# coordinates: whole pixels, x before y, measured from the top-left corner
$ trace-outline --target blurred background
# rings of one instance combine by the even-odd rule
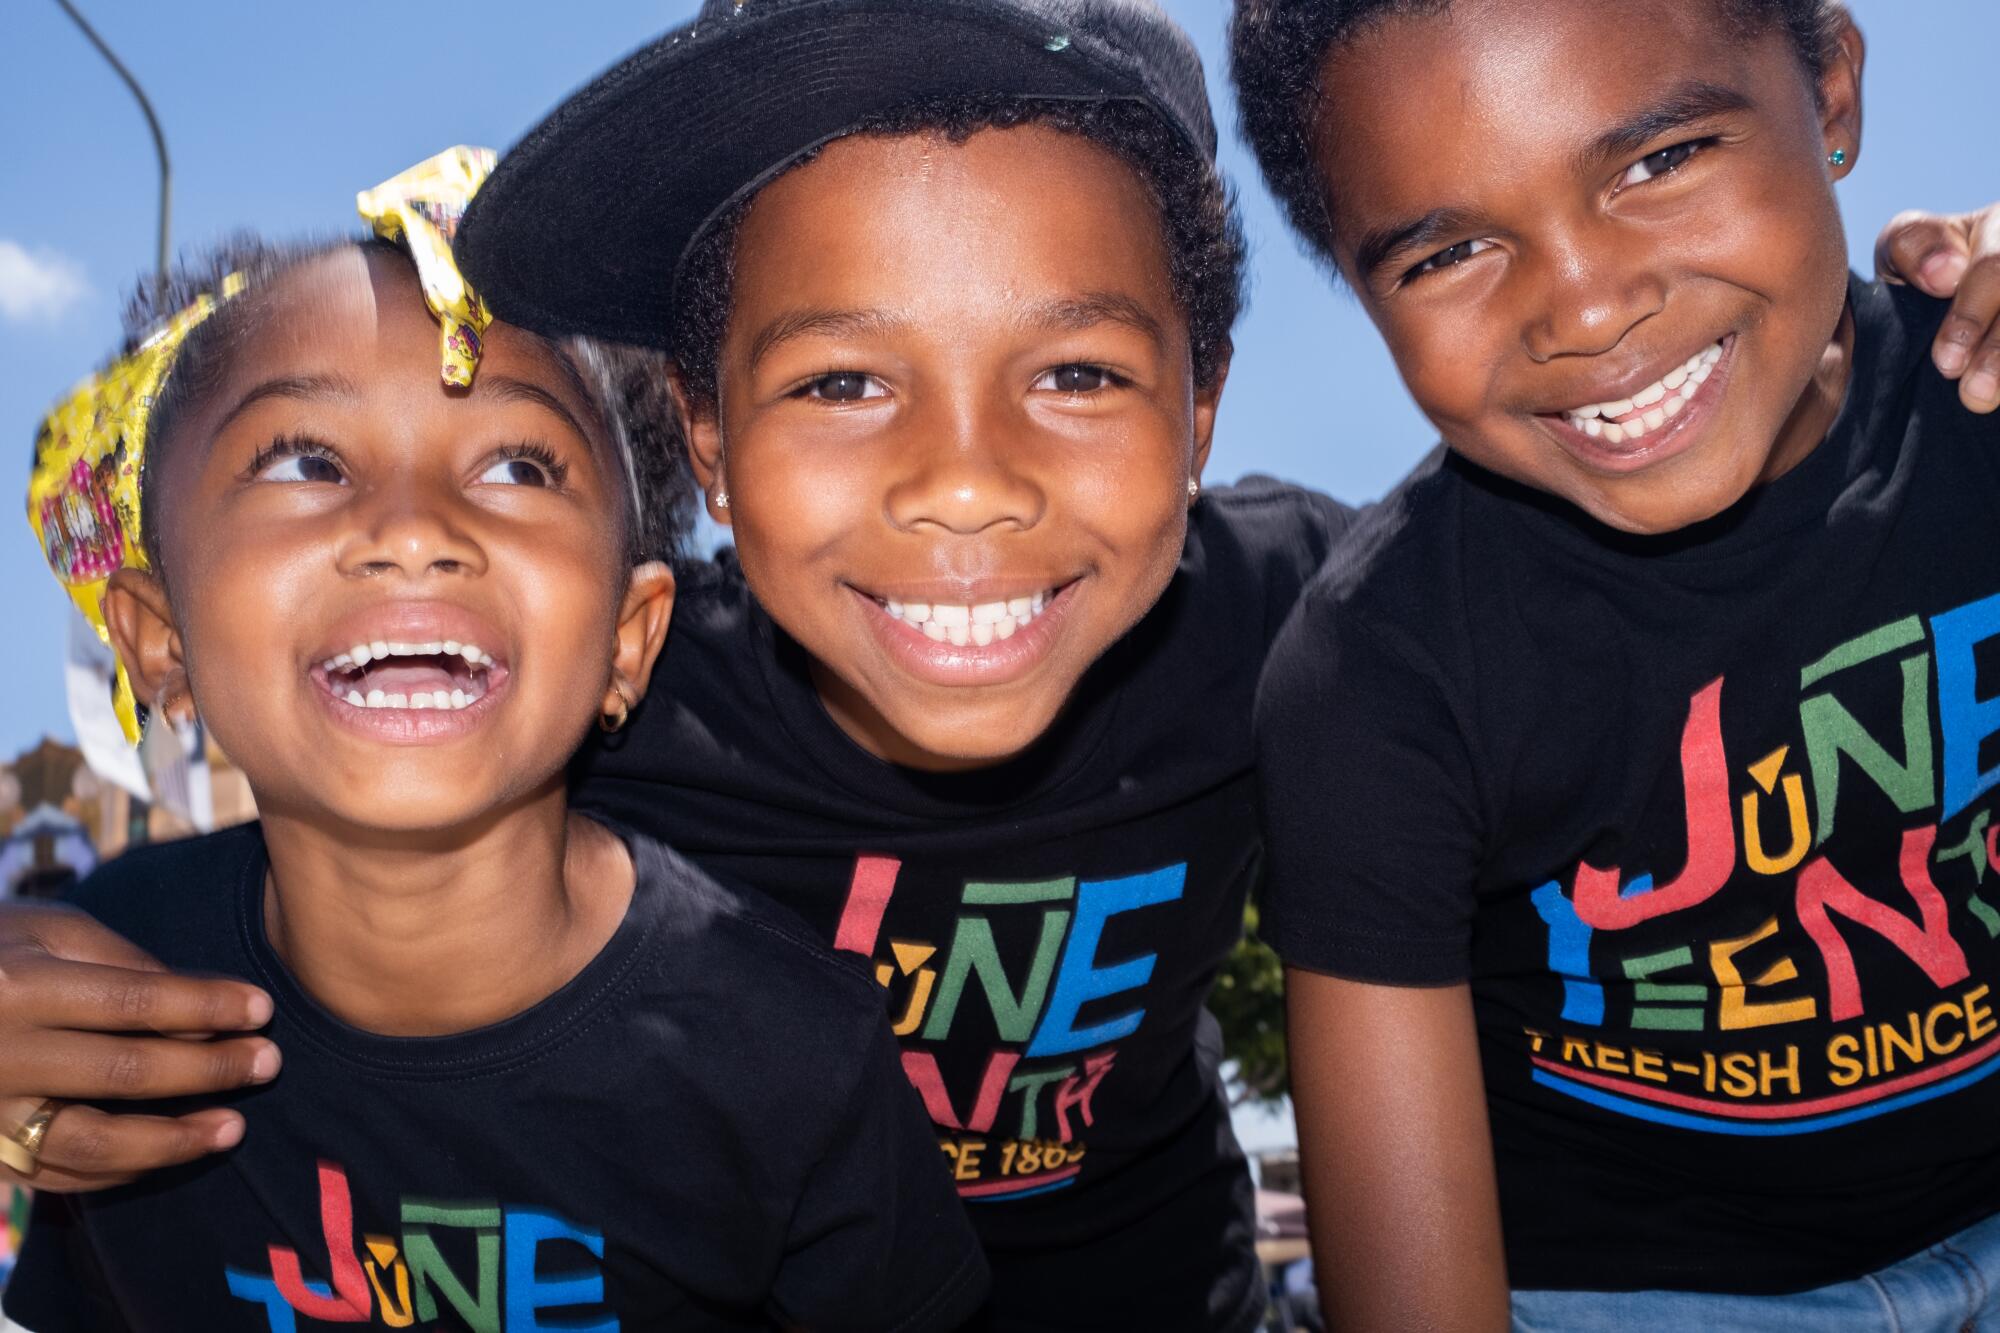
[[[56,882],[94,853],[77,836],[108,846],[242,814],[248,799],[227,771],[184,762],[198,738],[169,736],[145,774],[94,775],[77,753],[64,669],[74,618],[21,516],[33,435],[47,406],[115,348],[125,294],[155,260],[158,175],[153,141],[133,95],[55,0],[10,0],[0,18],[0,614],[0,891]],[[492,0],[475,6],[360,0],[334,5],[218,0],[173,6],[129,0],[75,0],[152,100],[171,160],[173,245],[197,246],[246,225],[275,234],[355,229],[354,192],[454,142],[506,147],[581,81],[667,27],[692,18],[698,0],[553,4]],[[1330,286],[1296,248],[1235,135],[1224,70],[1225,0],[1164,0],[1201,47],[1219,109],[1224,167],[1239,188],[1254,258],[1250,308],[1241,326],[1209,477],[1216,482],[1254,471],[1279,475],[1357,502],[1381,495],[1430,445],[1432,433],[1408,401],[1356,303]],[[2000,4],[1992,0],[1850,0],[1868,39],[1866,134],[1858,169],[1841,188],[1854,265],[1868,270],[1873,235],[1905,206],[1958,211],[2000,196],[1993,59],[2000,50]],[[1291,1134],[1287,1116],[1250,1106],[1239,1125],[1252,1147],[1282,1144]],[[1268,1007],[1267,978],[1246,972],[1217,1001],[1255,1015]],[[9,1223],[0,1207],[0,1261]]]

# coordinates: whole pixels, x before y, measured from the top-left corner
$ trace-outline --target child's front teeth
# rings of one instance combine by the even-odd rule
[[[469,693],[460,687],[449,691],[441,690],[411,693],[386,693],[379,689],[369,690],[365,695],[359,690],[349,689],[343,697],[346,703],[357,708],[451,711],[462,710],[477,700],[484,692]]]
[[[1587,405],[1564,412],[1570,423],[1593,438],[1600,438],[1612,444],[1641,438],[1649,432],[1661,428],[1666,421],[1680,414],[1711,373],[1722,352],[1719,341],[1696,354],[1662,378],[1626,399]]]
[[[983,647],[993,642],[1010,638],[1045,609],[1048,592],[1038,592],[1030,596],[977,604],[927,604],[886,599],[880,604],[889,615],[919,630],[929,639],[961,646],[972,644]]]
[[[376,641],[361,643],[321,663],[334,695],[356,708],[458,711],[478,701],[486,692],[486,671],[496,666],[494,659],[474,644],[447,640],[414,642]],[[408,692],[388,692],[379,688],[366,688],[369,663],[381,664],[392,658],[440,657],[460,658],[470,669],[469,689],[459,685]]]
[[[349,651],[322,662],[322,667],[329,672],[367,666],[371,662],[394,656],[436,656],[441,654],[462,657],[468,664],[476,667],[491,668],[495,661],[476,645],[453,641],[414,643],[377,641],[373,643],[356,644]]]

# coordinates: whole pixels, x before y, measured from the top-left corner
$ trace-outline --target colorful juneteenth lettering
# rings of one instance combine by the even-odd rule
[[[1600,869],[1580,862],[1575,877],[1574,901],[1577,917],[1596,930],[1619,930],[1700,904],[1722,888],[1735,868],[1735,845],[1720,717],[1722,678],[1699,690],[1691,702],[1681,748],[1687,819],[1687,860],[1680,877],[1641,890],[1637,881],[1621,890],[1619,868]]]
[[[1121,878],[1081,881],[1073,876],[1019,882],[965,881],[948,943],[892,938],[873,968],[877,982],[901,998],[891,1000],[893,1030],[905,1041],[902,1066],[943,1136],[939,1142],[966,1199],[1020,1198],[1071,1183],[1087,1151],[1077,1135],[1095,1125],[1094,1097],[1116,1063],[1111,1045],[1138,1030],[1146,1010],[1136,1004],[1089,1024],[1079,1024],[1084,1006],[1137,992],[1150,981],[1156,960],[1152,953],[1106,962],[1097,957],[1107,924],[1118,916],[1179,900],[1184,892],[1186,864]],[[836,933],[836,946],[874,958],[903,866],[895,857],[860,856]],[[973,994],[983,998],[995,1042],[975,1087],[949,1090],[935,1054],[920,1045],[949,1040]],[[1031,912],[1033,947],[1010,966],[1001,951],[998,913],[1014,921]],[[987,1138],[1003,1122],[1015,1136],[998,1142]]]
[[[321,1220],[330,1282],[307,1279],[297,1250],[270,1245],[270,1276],[231,1267],[224,1269],[230,1295],[263,1307],[272,1333],[296,1333],[298,1315],[329,1323],[379,1323],[392,1329],[437,1323],[443,1305],[471,1333],[525,1333],[559,1329],[571,1333],[617,1333],[621,1325],[615,1316],[579,1317],[575,1309],[604,1304],[603,1235],[538,1208],[403,1199],[400,1236],[364,1235],[365,1261],[356,1253],[351,1198],[345,1169],[323,1161],[318,1166]],[[444,1260],[434,1229],[453,1229],[470,1233],[474,1266],[470,1285]],[[565,1252],[585,1262],[559,1274],[544,1271],[551,1257]]]
[[[1528,896],[1547,934],[1547,968],[1562,983],[1561,1023],[1593,1034],[1525,1029],[1536,1082],[1618,1113],[1709,1132],[1763,1134],[1811,1132],[1942,1096],[2000,1071],[2000,1031],[1989,996],[2000,935],[2000,910],[1980,895],[1987,869],[2000,869],[2000,824],[1973,803],[2000,784],[2000,766],[1981,768],[1982,746],[2000,732],[2000,694],[1980,697],[1977,658],[2000,633],[2000,594],[1928,618],[1910,615],[1841,643],[1799,672],[1798,739],[1774,746],[1742,770],[1749,783],[1733,794],[1722,719],[1726,680],[1712,680],[1691,696],[1679,748],[1686,860],[1672,879],[1579,861],[1569,882],[1551,878]],[[1864,798],[1897,815],[1894,889],[1851,878],[1841,865],[1886,864],[1889,848],[1827,851],[1845,806]],[[1649,927],[1731,891],[1741,852],[1742,890],[1776,909],[1713,939]],[[1870,1012],[1870,989],[1902,995],[1919,975],[1941,995],[1888,1019]],[[1644,1038],[1700,1042],[1705,1031],[1739,1041],[1770,1034],[1774,1043],[1718,1049],[1654,1048]],[[1849,706],[1862,697],[1895,699],[1891,724],[1871,730]],[[1781,1037],[1815,1021],[1836,1029],[1805,1041]],[[1775,895],[1758,884],[1786,876]],[[1803,754],[1803,771],[1787,771],[1792,755]],[[1615,1005],[1606,980],[1622,980]]]
[[[1816,858],[1800,875],[1797,898],[1798,916],[1826,960],[1831,1019],[1841,1021],[1861,1015],[1863,1006],[1859,979],[1848,947],[1828,916],[1829,907],[1890,941],[1925,972],[1940,989],[1966,977],[1970,971],[1962,949],[1950,934],[1947,905],[1930,879],[1928,861],[1936,830],[1927,827],[1905,831],[1900,862],[1904,886],[1920,906],[1921,926],[1865,895],[1848,883],[1825,857]]]
[[[2000,696],[1978,698],[1974,648],[2000,633],[2000,594],[1933,617],[1931,624],[1937,662],[1939,720],[1943,737],[1943,807],[1940,821],[1949,821],[2000,780],[2000,766],[1981,771],[1978,754],[1985,739],[2000,730]]]
[[[1074,1026],[1084,1003],[1142,987],[1149,981],[1157,955],[1148,953],[1105,968],[1097,966],[1096,953],[1104,926],[1115,915],[1179,899],[1184,888],[1185,864],[1177,864],[1160,870],[1116,880],[1089,882],[1079,885],[1077,910],[1051,999],[1025,1055],[1030,1058],[1064,1054],[1110,1043],[1135,1032],[1144,1018],[1144,1008],[1136,1008],[1084,1029]]]

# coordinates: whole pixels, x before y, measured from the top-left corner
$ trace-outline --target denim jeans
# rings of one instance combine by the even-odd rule
[[[1691,1329],[1704,1333],[1770,1333],[1775,1330],[1883,1331],[1887,1333],[1930,1333],[1934,1330],[2000,1333],[2000,1215],[1995,1215],[1915,1255],[1859,1278],[1790,1295],[1754,1296],[1659,1290],[1614,1293],[1541,1290],[1517,1291],[1512,1297],[1512,1329],[1519,1333],[1627,1333],[1631,1330]]]

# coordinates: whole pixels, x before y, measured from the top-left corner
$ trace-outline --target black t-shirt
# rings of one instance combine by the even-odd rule
[[[1272,482],[1208,492],[1193,508],[1184,559],[1159,604],[1088,674],[1064,716],[1030,752],[996,768],[939,777],[896,767],[862,752],[824,712],[801,652],[756,606],[731,563],[685,582],[653,692],[630,726],[588,757],[578,801],[661,836],[725,882],[753,885],[798,912],[834,946],[860,953],[888,994],[906,1073],[922,1094],[995,1272],[990,1320],[995,1327],[1213,1329],[1244,1326],[1261,1307],[1247,1173],[1219,1090],[1216,1031],[1202,1004],[1220,963],[1239,937],[1245,896],[1260,867],[1249,709],[1264,651],[1348,514],[1334,502]]]
[[[785,1325],[854,1330],[953,1328],[978,1305],[986,1274],[975,1236],[935,1168],[921,1106],[899,1084],[879,991],[860,968],[828,951],[779,908],[723,888],[650,840],[630,837],[638,881],[627,916],[603,951],[558,993],[514,1018],[472,1032],[433,1038],[384,1038],[342,1024],[301,991],[263,933],[264,848],[256,825],[121,856],[82,886],[81,905],[173,967],[237,976],[266,988],[277,1002],[270,1033],[286,1054],[276,1082],[232,1099],[247,1117],[246,1139],[232,1152],[101,1194],[39,1198],[5,1310],[36,1333],[124,1329],[299,1330],[349,1325],[477,1329],[740,1329]]]
[[[1791,472],[1699,527],[1656,538],[1622,537],[1563,504],[1449,457],[1431,462],[1377,513],[1313,586],[1274,650],[1257,717],[1273,857],[1266,924],[1289,964],[1357,979],[1418,986],[1470,981],[1477,1011],[1511,1275],[1517,1287],[1786,1291],[1849,1278],[1907,1255],[2000,1208],[2000,887],[1991,789],[2000,779],[2000,419],[1965,414],[1926,356],[1942,308],[1919,293],[1852,284],[1856,352],[1845,404],[1826,440]]]

